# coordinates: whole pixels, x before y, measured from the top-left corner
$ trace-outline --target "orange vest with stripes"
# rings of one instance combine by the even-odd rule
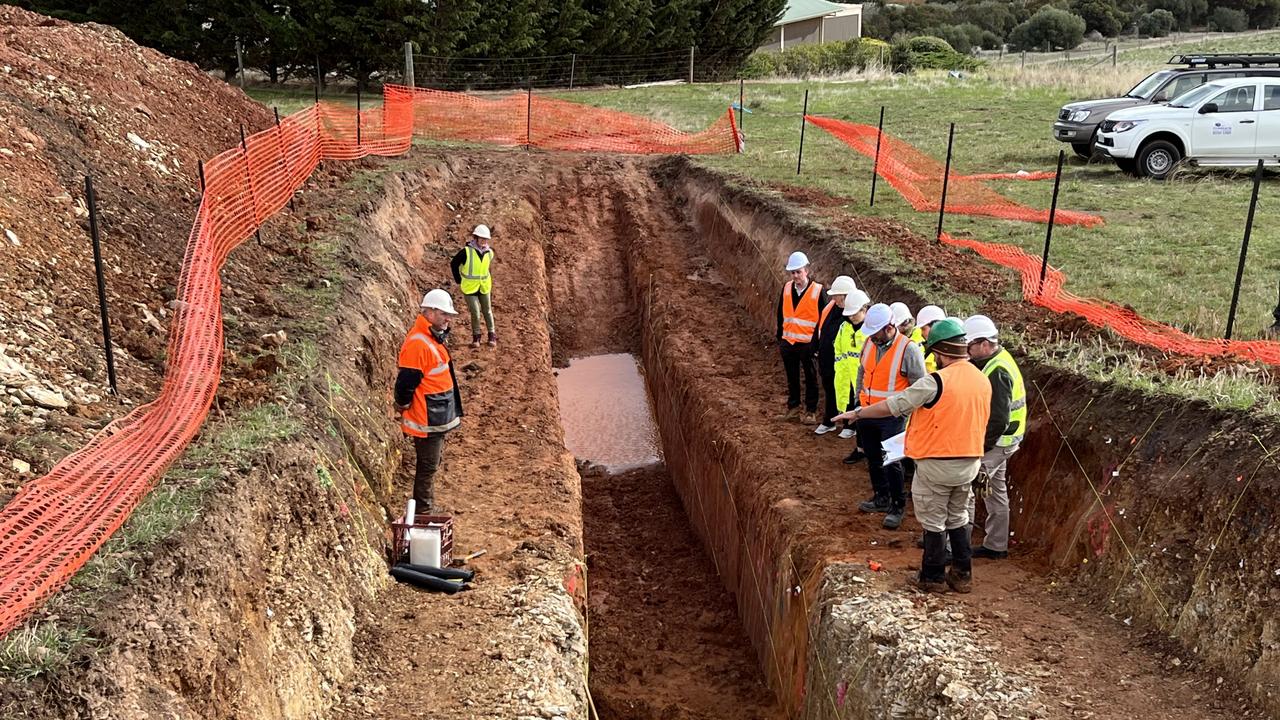
[[[934,401],[919,408],[912,413],[905,441],[905,455],[913,459],[978,458],[984,455],[984,438],[989,417],[992,391],[989,379],[982,371],[968,361],[960,361],[941,369],[934,374],[940,385],[941,391]]]
[[[821,285],[811,281],[802,295],[798,305],[793,303],[792,296],[793,282],[787,282],[783,289],[782,303],[783,313],[782,338],[786,343],[798,344],[811,342],[820,320],[820,311],[818,302],[822,289]]]
[[[866,407],[884,400],[909,386],[908,380],[902,373],[902,367],[907,349],[911,339],[899,331],[883,355],[878,345],[873,341],[868,340],[862,360],[862,389],[859,399],[861,406]]]
[[[433,336],[430,323],[420,314],[401,347],[398,362],[399,367],[421,370],[423,375],[410,405],[401,415],[401,429],[407,435],[421,437],[449,431],[461,422],[452,375],[450,371],[450,357],[446,346]]]

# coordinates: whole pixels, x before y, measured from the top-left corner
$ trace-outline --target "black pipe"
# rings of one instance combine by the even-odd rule
[[[398,566],[437,577],[453,580],[461,580],[467,582],[474,580],[474,572],[462,569],[452,568],[443,568],[421,565],[416,565],[409,563],[399,563]]]
[[[391,569],[390,574],[399,581],[408,583],[424,589],[451,594],[456,593],[466,588],[463,583],[448,580],[412,570],[402,565],[397,565]]]
[[[85,176],[86,202],[88,207],[90,228],[100,309],[105,354],[110,388],[113,395],[118,395],[117,380],[113,356],[105,282],[100,243],[100,236],[97,219],[96,195],[91,176]]]
[[[1056,210],[1058,202],[1060,184],[1065,157],[1065,150],[1060,150],[1052,195],[1051,207],[1048,219],[1044,249],[1042,256],[1042,264],[1037,295],[1043,293],[1043,285],[1046,278],[1049,259],[1050,245],[1056,218]]]
[[[874,161],[869,206],[874,206],[878,174],[878,168],[880,156],[884,122],[885,106],[881,106],[880,109]]]
[[[1245,267],[1260,185],[1264,170],[1263,160],[1259,158],[1255,172],[1252,193],[1239,259],[1238,265],[1224,338],[1230,340],[1232,335],[1238,304],[1239,295]]]

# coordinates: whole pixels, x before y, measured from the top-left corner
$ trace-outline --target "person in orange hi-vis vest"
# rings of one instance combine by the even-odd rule
[[[923,353],[920,346],[900,331],[892,321],[892,311],[888,305],[879,303],[868,309],[862,330],[868,341],[864,343],[857,385],[859,405],[865,408],[881,402],[925,375]],[[859,511],[871,513],[886,513],[882,525],[888,529],[899,529],[905,513],[904,472],[900,461],[884,464],[883,441],[905,431],[906,418],[890,416],[858,421],[856,425],[858,444],[867,457],[869,477],[874,495],[859,505]]]
[[[920,589],[930,592],[942,592],[949,586],[958,593],[970,592],[972,581],[972,551],[970,546],[969,511],[972,495],[972,484],[978,473],[984,452],[984,442],[991,411],[992,386],[986,375],[969,361],[964,328],[957,319],[943,319],[931,327],[927,348],[937,357],[939,371],[923,377],[879,403],[846,413],[860,422],[912,414],[905,438],[904,454],[917,462],[917,474],[912,490],[915,517],[924,529],[924,549],[918,580]],[[951,569],[947,572],[946,543],[949,538],[953,553]]]
[[[430,512],[434,507],[434,477],[440,462],[446,434],[458,426],[462,416],[462,405],[453,365],[446,344],[451,316],[457,315],[449,292],[435,288],[426,294],[419,305],[421,310],[400,349],[398,361],[399,368],[394,390],[395,411],[403,433],[413,440],[416,456],[413,496],[419,512]]]
[[[817,330],[821,317],[821,309],[828,306],[829,300],[822,286],[809,278],[809,260],[803,252],[793,252],[788,259],[786,270],[791,279],[784,286],[778,303],[776,335],[787,378],[788,388],[787,411],[780,416],[779,420],[796,420],[800,415],[800,376],[803,371],[805,387],[803,423],[816,423],[819,392],[814,360],[817,349]]]

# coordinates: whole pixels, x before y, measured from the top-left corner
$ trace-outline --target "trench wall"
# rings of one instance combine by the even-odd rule
[[[1015,542],[1104,613],[1115,614],[1173,639],[1177,651],[1237,680],[1256,702],[1280,713],[1280,533],[1274,532],[1280,476],[1271,453],[1280,441],[1271,425],[1245,413],[1214,410],[1206,404],[1135,392],[1026,359],[1013,347],[1029,384],[1029,434],[1011,464]],[[682,160],[672,160],[661,171],[685,200],[689,217],[717,265],[739,291],[737,298],[765,332],[774,324],[778,271],[792,250],[806,251],[820,280],[850,271],[873,298],[890,297],[918,307],[928,301],[894,281],[874,252],[801,219],[772,199],[726,183],[722,177]],[[761,617],[748,622],[749,629],[772,628],[775,644],[788,648],[775,673],[782,687],[792,687],[808,674],[811,688],[821,685],[851,657],[875,615],[861,615],[847,601],[859,592],[855,584],[832,580],[849,574],[835,565],[820,582],[818,566],[797,578],[788,569],[786,540],[769,531],[767,508],[748,508],[757,528],[735,534],[733,518],[714,513],[697,521],[710,541],[731,563],[727,583],[741,587],[744,564],[734,546],[754,543],[755,576],[765,578],[768,624]],[[733,447],[710,443],[707,457],[685,458],[686,472],[703,478],[699,493],[714,493],[714,477],[725,467],[730,478],[751,468]],[[838,708],[811,692],[803,704],[809,717],[863,717]],[[780,627],[795,633],[792,644],[777,635]],[[805,591],[792,596],[782,590],[798,584]],[[661,346],[645,350],[661,360]],[[789,548],[797,560],[804,549]],[[760,614],[747,606],[744,615]],[[874,641],[862,649],[875,652]]]

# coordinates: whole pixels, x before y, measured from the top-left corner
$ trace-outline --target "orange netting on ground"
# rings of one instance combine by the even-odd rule
[[[740,140],[731,109],[709,127],[696,133],[685,133],[657,121],[623,112],[588,106],[568,101],[521,94],[492,99],[430,89],[414,89],[414,131],[418,136],[441,140],[472,141],[555,150],[658,154],[696,154],[731,153],[740,150]]]
[[[941,199],[945,166],[908,143],[884,133],[880,139],[878,174],[891,184],[916,210],[937,212]],[[1054,177],[1052,172],[1021,175],[1017,173],[1002,173],[972,176],[960,175],[952,172],[947,189],[946,213],[987,216],[1004,219],[1048,223],[1049,211],[1024,206],[988,188],[981,179],[1042,179]],[[871,158],[876,157],[877,127],[815,116],[806,116],[806,121],[823,129],[853,149]],[[1089,226],[1100,225],[1103,221],[1101,217],[1081,212],[1057,209],[1055,224]]]
[[[232,250],[286,204],[322,160],[353,160],[373,155],[390,156],[408,151],[414,134],[462,138],[464,117],[472,123],[468,139],[518,145],[526,124],[526,97],[491,116],[492,108],[507,101],[479,101],[464,95],[386,86],[383,105],[357,115],[348,108],[318,104],[286,118],[277,127],[249,136],[244,144],[214,157],[205,166],[205,191],[188,240],[177,292],[179,301],[171,327],[164,384],[158,398],[110,424],[83,447],[64,458],[45,476],[26,484],[0,512],[0,635],[7,633],[64,584],[120,526],[197,433],[210,408],[219,381],[223,348],[220,271]],[[626,152],[734,152],[739,140],[730,115],[702,133],[685,134],[660,124],[621,113],[534,98],[537,125],[536,146]],[[457,123],[439,132],[419,112]]]

